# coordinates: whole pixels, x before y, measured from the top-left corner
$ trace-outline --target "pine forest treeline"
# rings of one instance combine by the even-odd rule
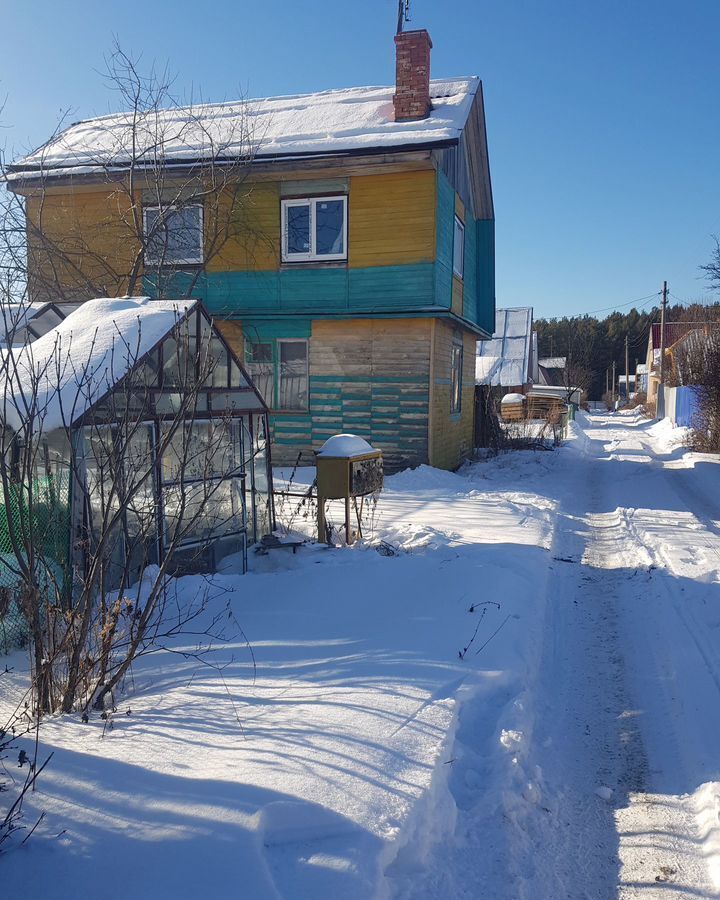
[[[538,357],[563,356],[572,358],[576,366],[581,365],[591,370],[592,374],[589,391],[589,399],[599,399],[605,391],[606,371],[611,369],[615,360],[617,375],[625,374],[625,338],[628,337],[630,374],[634,374],[636,362],[645,363],[650,327],[652,323],[660,321],[660,307],[656,306],[651,309],[640,311],[634,308],[627,312],[614,312],[601,320],[591,315],[536,320],[535,329],[538,334]],[[720,318],[720,302],[710,306],[667,305],[666,322],[704,320]]]

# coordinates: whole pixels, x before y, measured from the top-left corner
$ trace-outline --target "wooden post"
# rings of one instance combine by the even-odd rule
[[[663,385],[665,377],[665,324],[667,300],[667,281],[663,281],[661,309],[661,325],[660,358],[660,384]]]
[[[628,340],[628,336],[626,333],[625,342],[625,400],[628,404],[630,400],[629,381],[629,355]]]
[[[616,398],[616,362],[617,361],[613,360],[612,367],[612,402],[614,406]]]
[[[352,534],[350,514],[350,497],[348,494],[345,498],[345,520],[346,540],[346,544],[348,545],[352,544]]]
[[[318,542],[323,543],[327,542],[325,515],[325,499],[319,496],[317,497],[318,506],[317,516],[318,530]]]

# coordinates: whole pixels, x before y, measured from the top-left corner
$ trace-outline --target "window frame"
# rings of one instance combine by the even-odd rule
[[[464,221],[455,213],[454,220],[453,243],[453,275],[463,281],[464,278],[464,248],[465,228]],[[458,271],[457,260],[458,249],[460,258],[460,267]],[[458,231],[460,235],[460,239],[458,242]]]
[[[269,374],[271,379],[270,397],[268,399],[261,390],[260,393],[269,409],[274,409],[275,405],[277,378],[276,375],[276,358],[275,341],[271,339],[259,339],[257,340],[245,339],[244,356],[245,367],[254,385],[257,374],[252,367],[257,366],[269,366],[270,373],[261,373],[263,378]],[[248,348],[257,346],[270,346],[270,359],[266,361],[255,361],[248,358]]]
[[[462,382],[464,359],[464,347],[461,341],[454,339],[451,346],[450,371],[450,415],[459,415],[462,411]]]
[[[280,411],[297,412],[309,411],[309,340],[306,338],[276,338],[276,368],[275,387],[276,395],[275,399],[278,405],[275,408]],[[282,375],[281,366],[281,344],[296,344],[301,343],[305,345],[305,368],[306,390],[306,401],[304,406],[300,407],[284,407],[279,404],[281,393],[281,379]]]
[[[348,257],[348,194],[334,194],[332,195],[320,195],[304,197],[290,197],[281,199],[281,257],[283,263],[337,261],[346,261]],[[316,221],[315,207],[319,202],[342,201],[343,205],[343,252],[338,254],[317,254],[316,249],[317,238],[315,225]],[[310,248],[307,253],[289,253],[288,246],[287,212],[288,208],[309,206],[309,226]]]
[[[246,355],[248,346],[267,345],[271,347],[271,360],[267,363],[258,363],[258,365],[269,365],[272,370],[272,395],[270,399],[265,398],[267,405],[272,412],[285,412],[292,413],[309,411],[309,395],[310,391],[309,372],[309,338],[302,338],[283,337],[268,339],[250,340],[246,341]],[[288,407],[280,405],[281,389],[281,344],[301,343],[305,345],[305,363],[306,397],[305,405],[301,407]],[[252,370],[253,363],[247,359],[247,354],[245,360],[247,370],[253,381],[255,377]]]
[[[167,206],[160,206],[155,204],[143,206],[143,234],[145,245],[143,256],[145,265],[157,267],[167,267],[187,265],[204,265],[204,208],[202,203],[189,203],[187,204],[171,204]],[[151,240],[148,236],[147,215],[149,211],[160,211],[166,213],[166,225],[174,212],[193,208],[199,210],[199,230],[200,238],[198,258],[166,259],[150,258],[149,253]]]

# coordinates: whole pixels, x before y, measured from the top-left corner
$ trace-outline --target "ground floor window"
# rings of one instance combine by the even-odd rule
[[[277,339],[272,341],[246,341],[246,365],[255,385],[270,408],[281,410],[307,410],[309,381],[308,368],[308,341],[304,339]]]
[[[462,397],[463,347],[461,340],[455,339],[453,342],[451,352],[451,399],[450,410],[451,414],[461,413]]]

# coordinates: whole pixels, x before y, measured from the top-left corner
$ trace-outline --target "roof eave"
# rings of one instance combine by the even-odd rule
[[[263,154],[244,160],[240,156],[211,161],[202,157],[178,159],[165,164],[166,170],[174,171],[179,175],[208,166],[247,166],[252,170],[266,165],[287,164],[307,161],[375,159],[382,156],[393,157],[411,155],[427,157],[434,150],[458,145],[458,136],[438,140],[392,145],[364,146],[342,150]],[[86,171],[90,166],[86,163],[79,163],[75,166],[39,167],[24,167],[9,165],[4,181],[9,190],[18,192],[25,188],[36,188],[38,183],[91,182],[119,177],[132,170],[136,172],[151,171],[156,167],[152,164],[125,164],[114,166],[97,166],[94,171]],[[73,169],[79,170],[73,175]]]

